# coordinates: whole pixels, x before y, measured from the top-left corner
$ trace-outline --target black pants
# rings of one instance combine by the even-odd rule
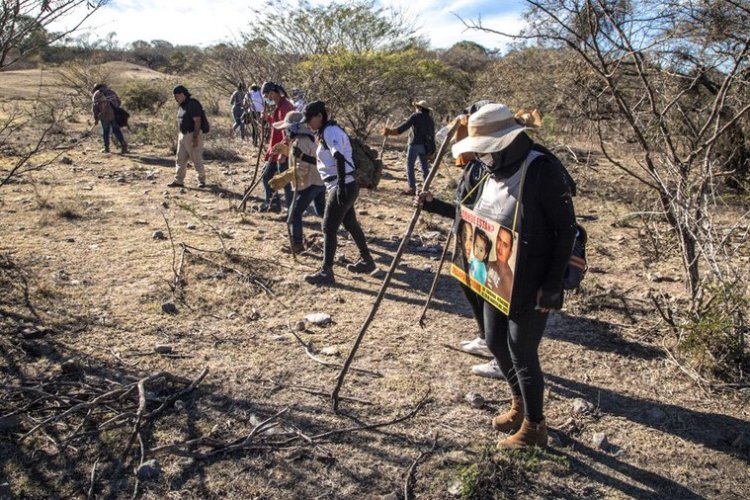
[[[363,259],[371,259],[364,233],[356,218],[356,213],[353,207],[359,192],[358,183],[354,181],[346,184],[345,189],[346,199],[342,205],[338,200],[338,187],[327,192],[325,209],[322,227],[325,236],[324,251],[324,267],[332,267],[337,246],[337,232],[342,223],[346,229],[351,235]]]
[[[546,325],[548,314],[531,309],[512,320],[485,301],[483,310],[486,340],[488,347],[498,361],[500,368],[510,385],[513,394],[522,397],[526,416],[533,422],[540,422],[543,418],[543,403],[544,379],[539,360],[538,349]]]
[[[472,310],[473,316],[478,326],[478,337],[484,339],[485,339],[484,322],[484,316],[483,312],[484,308],[484,300],[468,286],[460,284],[462,291],[463,291]]]

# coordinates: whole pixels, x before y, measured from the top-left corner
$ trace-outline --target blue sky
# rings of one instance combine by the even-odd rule
[[[92,16],[85,26],[93,37],[103,37],[112,31],[117,33],[117,40],[121,45],[137,40],[166,40],[174,44],[184,44],[204,46],[219,42],[238,40],[252,17],[256,16],[260,5],[264,9],[273,8],[274,3],[256,0],[111,0],[109,4]],[[464,31],[464,27],[454,13],[466,19],[476,19],[480,14],[485,25],[505,32],[517,32],[521,27],[521,13],[524,7],[524,0],[378,0],[382,5],[400,8],[415,19],[420,33],[426,36],[434,47],[448,47],[460,40],[471,40],[490,48],[502,48],[507,41],[496,36],[474,31]],[[325,3],[321,0],[310,0],[314,4]]]

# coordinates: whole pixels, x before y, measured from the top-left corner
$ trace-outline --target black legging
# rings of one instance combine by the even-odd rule
[[[485,339],[484,324],[484,314],[483,316],[484,301],[480,296],[469,287],[463,284],[460,284],[462,291],[463,291],[472,310],[473,316],[478,326],[478,337],[484,339]]]
[[[322,227],[325,236],[324,251],[324,267],[332,267],[337,246],[337,232],[342,223],[346,229],[351,235],[363,259],[371,260],[364,233],[356,218],[356,213],[353,207],[359,192],[358,183],[354,181],[345,185],[346,200],[341,205],[338,200],[338,187],[327,191],[326,203]]]
[[[531,309],[525,312],[515,319],[511,320],[490,304],[485,301],[483,310],[486,340],[488,347],[498,361],[500,368],[510,385],[513,394],[523,398],[525,413],[530,421],[537,423],[543,419],[543,401],[544,379],[539,360],[538,349],[547,322],[548,314]]]

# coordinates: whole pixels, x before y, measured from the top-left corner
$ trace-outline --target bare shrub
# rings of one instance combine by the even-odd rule
[[[172,98],[171,91],[167,86],[160,83],[137,79],[126,82],[118,92],[122,100],[123,107],[131,111],[145,111],[154,112],[158,110]]]

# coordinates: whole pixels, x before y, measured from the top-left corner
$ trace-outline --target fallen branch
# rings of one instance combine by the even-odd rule
[[[374,318],[386,293],[387,289],[399,263],[402,255],[408,243],[421,213],[422,206],[417,205],[397,251],[385,276],[382,284],[370,311],[361,328],[338,376],[336,385],[331,394],[334,412],[338,413],[339,400],[338,396],[349,368],[369,326]],[[439,149],[434,162],[421,190],[427,191],[438,170],[450,140],[459,124],[459,120],[455,120]]]
[[[439,434],[435,433],[432,444],[431,448],[427,451],[420,454],[412,463],[407,472],[404,485],[404,500],[408,500],[411,496],[410,480],[419,461],[425,457],[433,453],[436,447]]]

